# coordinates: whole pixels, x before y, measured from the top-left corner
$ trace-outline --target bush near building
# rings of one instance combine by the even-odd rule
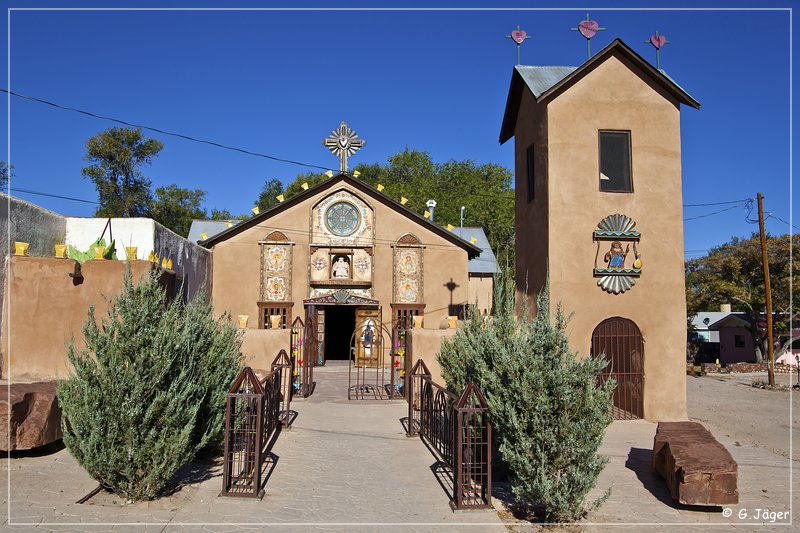
[[[604,359],[589,357],[578,359],[576,353],[570,351],[566,333],[567,319],[559,304],[551,319],[548,287],[537,298],[537,315],[532,319],[527,311],[518,320],[515,316],[514,281],[501,274],[495,281],[494,305],[496,314],[490,319],[475,315],[468,318],[463,328],[450,340],[443,343],[438,357],[447,386],[457,393],[470,381],[474,381],[485,395],[490,410],[493,429],[495,457],[508,474],[515,495],[524,513],[551,521],[571,521],[584,515],[586,494],[594,487],[607,459],[597,453],[610,420],[614,380],[599,383],[598,376],[605,366]],[[601,504],[607,495],[591,505]]]
[[[58,395],[63,411],[64,442],[73,456],[101,485],[131,500],[152,499],[160,494],[178,469],[192,460],[200,450],[220,446],[223,435],[225,395],[241,364],[240,340],[236,328],[228,316],[215,322],[210,305],[196,298],[184,306],[178,299],[170,301],[155,272],[134,284],[130,270],[125,275],[122,292],[110,301],[108,311],[99,324],[91,308],[83,331],[86,348],[78,350],[72,342],[68,348],[68,357],[74,368],[72,375],[59,384]]]

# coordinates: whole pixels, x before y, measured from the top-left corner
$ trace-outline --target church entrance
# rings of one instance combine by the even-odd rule
[[[324,357],[326,362],[331,360],[346,361],[350,359],[350,335],[355,328],[355,315],[356,307],[344,305],[332,305],[325,308],[326,315],[324,351]]]
[[[604,357],[608,363],[599,379],[604,380],[613,377],[617,383],[613,396],[613,418],[626,420],[644,418],[643,399],[644,377],[644,341],[638,326],[631,320],[619,317],[614,317],[605,320],[596,327],[592,335],[591,354],[596,357]]]

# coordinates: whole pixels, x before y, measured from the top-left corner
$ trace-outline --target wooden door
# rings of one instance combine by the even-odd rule
[[[382,348],[381,309],[356,309],[355,353],[354,360],[356,366],[377,367],[382,365]]]

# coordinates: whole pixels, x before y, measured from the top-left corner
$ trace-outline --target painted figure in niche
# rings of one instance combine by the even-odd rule
[[[286,250],[282,248],[278,247],[274,247],[269,249],[267,255],[267,270],[275,272],[281,271],[284,269],[286,256]]]
[[[630,250],[630,245],[623,251],[621,243],[618,241],[613,241],[610,250],[605,254],[604,259],[608,264],[608,268],[624,268],[626,256]]]
[[[286,287],[285,280],[279,277],[276,277],[268,279],[268,292],[267,296],[269,301],[280,301],[284,300],[286,292]]]
[[[347,261],[343,257],[339,257],[337,261],[333,264],[332,271],[332,276],[335,278],[349,278],[349,271],[350,267]]]
[[[412,274],[416,272],[416,260],[414,252],[403,252],[401,257],[400,268],[401,273],[406,274]]]

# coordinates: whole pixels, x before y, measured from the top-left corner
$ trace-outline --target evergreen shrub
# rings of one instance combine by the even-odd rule
[[[63,412],[64,442],[73,456],[99,484],[131,500],[151,499],[159,495],[178,469],[192,460],[201,449],[219,445],[223,434],[225,395],[240,367],[240,340],[229,316],[215,322],[209,305],[196,298],[185,306],[177,299],[170,301],[160,282],[158,269],[135,284],[129,269],[125,274],[122,293],[110,300],[108,311],[99,324],[91,307],[83,331],[86,348],[78,349],[72,341],[68,347],[68,356],[75,372],[59,384],[58,395]]]
[[[486,397],[493,426],[493,448],[500,467],[508,473],[512,488],[523,512],[551,521],[572,521],[584,515],[586,494],[594,487],[607,459],[598,453],[610,416],[611,400],[615,383],[611,379],[600,385],[597,377],[606,364],[602,358],[585,357],[580,359],[569,348],[566,330],[568,320],[559,304],[553,317],[550,312],[549,288],[545,287],[537,299],[538,314],[532,319],[526,308],[521,318],[515,318],[514,281],[504,274],[496,276],[493,300],[495,311],[491,318],[472,314],[452,339],[443,342],[438,358],[447,387],[458,394],[470,380],[477,384]],[[607,493],[591,506],[599,505],[609,495]]]

